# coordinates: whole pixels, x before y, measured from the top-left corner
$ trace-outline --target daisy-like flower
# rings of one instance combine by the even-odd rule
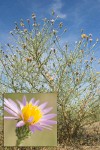
[[[10,99],[5,99],[4,97],[4,110],[8,112],[8,113],[12,115],[13,116],[4,116],[4,119],[13,120],[18,120],[17,125],[16,123],[16,127],[21,127],[25,125],[28,125],[30,131],[33,132],[36,130],[43,130],[43,128],[51,130],[53,124],[57,124],[57,121],[51,120],[57,115],[55,114],[47,114],[54,108],[52,107],[46,108],[48,102],[46,102],[42,104],[39,105],[40,100],[35,101],[33,97],[30,101],[31,102],[27,102],[26,98],[24,95],[22,102],[18,101],[17,101],[19,105],[19,107],[14,101]]]

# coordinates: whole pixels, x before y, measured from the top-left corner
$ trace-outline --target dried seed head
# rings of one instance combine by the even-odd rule
[[[24,27],[24,23],[22,22],[21,21],[20,26]]]
[[[53,34],[56,35],[57,31],[58,30],[54,30],[53,28]]]
[[[8,58],[8,55],[5,55],[6,58]]]
[[[35,23],[32,25],[35,27],[39,26]]]
[[[56,52],[55,48],[54,50],[54,54]]]
[[[82,50],[80,50],[81,53],[85,53],[84,52],[83,48]]]
[[[79,80],[79,78],[76,78],[76,82],[80,81]]]
[[[55,21],[53,19],[51,20],[50,20],[52,25],[53,25]]]
[[[31,57],[27,57],[26,60],[27,62],[31,62],[32,60],[32,58]]]
[[[51,52],[52,50],[55,54],[56,51],[55,48],[51,48]]]
[[[60,22],[59,27],[62,28],[63,24],[64,23]]]
[[[91,62],[93,59],[93,57],[91,57]]]
[[[28,30],[26,29],[24,29],[24,33],[27,33]]]
[[[22,46],[24,50],[26,48],[26,44],[24,44]]]
[[[80,73],[76,72],[76,76],[77,75]]]
[[[91,42],[94,40],[91,38],[88,40]]]
[[[36,17],[35,13],[32,13],[32,17],[35,21]]]
[[[46,73],[46,76],[49,77],[49,75],[50,74]]]
[[[86,68],[89,68],[89,65],[87,63]]]
[[[17,25],[15,28],[17,31],[19,29]]]
[[[53,77],[49,77],[49,80],[52,81],[54,80]]]
[[[86,38],[89,37],[85,34],[82,34],[81,36],[82,38]]]

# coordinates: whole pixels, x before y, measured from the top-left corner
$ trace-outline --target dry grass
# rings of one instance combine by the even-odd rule
[[[77,138],[76,141],[72,142],[70,147],[70,144],[68,147],[67,143],[61,144],[63,145],[59,145],[56,147],[19,147],[21,148],[17,147],[3,147],[3,129],[4,128],[0,127],[0,150],[100,150],[100,122],[96,122],[89,126],[89,125],[84,127],[85,131],[79,142]]]

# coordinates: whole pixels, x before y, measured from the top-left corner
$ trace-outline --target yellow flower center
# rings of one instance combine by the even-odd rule
[[[39,110],[38,106],[33,106],[32,103],[30,103],[28,104],[27,105],[23,107],[22,112],[25,123],[26,122],[31,118],[29,117],[33,117],[33,120],[30,122],[28,123],[31,124],[38,122],[42,117],[42,114],[40,108]]]

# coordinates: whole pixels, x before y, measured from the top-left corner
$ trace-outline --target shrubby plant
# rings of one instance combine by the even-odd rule
[[[10,32],[12,39],[11,43],[7,43],[7,47],[5,51],[1,47],[0,53],[1,69],[0,76],[1,74],[0,83],[2,88],[0,89],[1,97],[4,92],[23,92],[27,93],[32,92],[58,92],[58,99],[57,103],[58,107],[58,143],[63,144],[61,143],[69,142],[73,141],[73,139],[77,138],[81,130],[84,126],[100,120],[99,113],[100,115],[100,105],[99,86],[100,76],[99,72],[96,72],[95,63],[96,59],[94,54],[98,43],[98,38],[93,44],[92,38],[92,34],[86,35],[82,29],[80,39],[72,45],[69,43],[65,43],[65,46],[61,41],[61,39],[65,33],[67,39],[67,30],[63,28],[63,23],[57,21],[58,17],[56,17],[53,11],[53,19],[44,18],[42,24],[38,24],[36,15],[33,12],[32,16],[32,20],[27,19],[27,24],[21,18],[20,24],[15,23],[15,29]]]

